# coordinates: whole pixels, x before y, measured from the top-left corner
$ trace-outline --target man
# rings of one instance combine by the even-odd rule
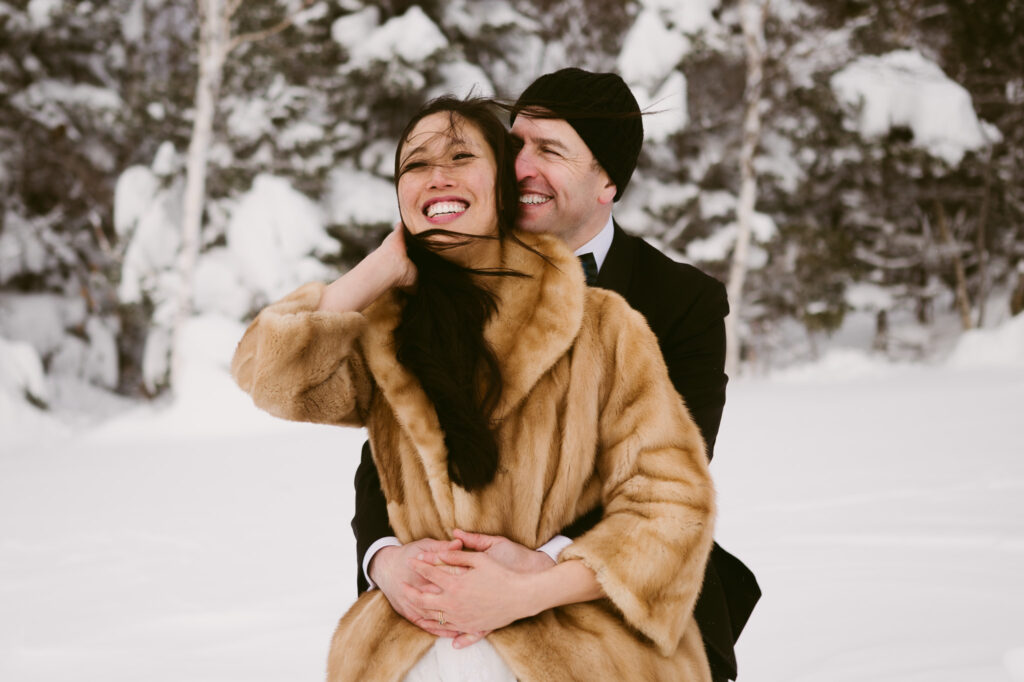
[[[565,69],[539,78],[523,92],[512,112],[512,134],[524,143],[515,163],[521,203],[516,226],[522,230],[551,233],[565,241],[580,257],[590,284],[617,291],[644,316],[657,337],[673,383],[684,399],[705,440],[711,459],[725,401],[726,377],[724,373],[726,294],[722,284],[691,266],[676,263],[639,238],[628,235],[612,220],[612,206],[624,192],[637,162],[643,139],[641,116],[636,100],[620,76]],[[535,552],[503,538],[458,532],[451,542],[427,539],[401,546],[388,526],[386,504],[367,444],[356,477],[356,513],[352,523],[357,540],[360,592],[368,588],[367,575],[380,588],[398,613],[425,630],[441,636],[452,635],[432,614],[419,612],[413,604],[414,591],[441,592],[409,568],[410,558],[464,548],[486,553],[498,563],[525,572],[540,572],[554,564],[560,551],[599,520],[603,510],[596,507]],[[714,680],[735,679],[737,670],[733,645],[760,595],[755,578],[743,564],[716,544],[710,557],[701,594],[695,610]],[[455,638],[456,647],[470,645],[486,633],[467,633]],[[462,580],[466,571],[453,567],[452,571]]]

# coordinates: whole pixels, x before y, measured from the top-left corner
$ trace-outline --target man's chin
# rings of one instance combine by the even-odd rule
[[[527,220],[520,216],[517,220],[515,226],[517,229],[525,232],[538,233],[542,233],[547,232],[547,226],[543,221],[533,220]]]

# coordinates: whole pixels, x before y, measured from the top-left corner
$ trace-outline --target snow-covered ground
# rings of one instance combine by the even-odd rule
[[[0,407],[0,681],[297,681],[322,679],[326,649],[335,621],[355,595],[354,543],[351,536],[352,478],[362,436],[358,431],[283,423],[258,413],[231,383],[225,368],[240,326],[205,319],[190,329],[189,364],[178,403],[160,408],[132,408],[96,427],[69,428],[4,401]],[[765,594],[739,644],[742,681],[942,681],[972,682],[1024,680],[1024,433],[1020,420],[1024,393],[1024,321],[997,335],[969,337],[954,362],[928,367],[882,365],[856,354],[832,354],[815,366],[733,383],[713,468],[720,493],[719,541],[755,569]]]

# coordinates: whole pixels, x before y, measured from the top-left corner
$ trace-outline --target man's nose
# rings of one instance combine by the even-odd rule
[[[523,149],[517,155],[515,161],[515,170],[517,182],[521,182],[528,178],[534,177],[536,174],[535,164],[533,162],[532,156]]]

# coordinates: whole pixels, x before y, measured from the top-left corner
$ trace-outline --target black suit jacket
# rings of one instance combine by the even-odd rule
[[[657,338],[673,383],[685,401],[706,442],[709,460],[713,452],[724,406],[727,378],[724,372],[725,344],[724,318],[729,311],[725,288],[719,281],[688,265],[677,263],[638,237],[628,235],[616,224],[613,242],[598,275],[597,285],[617,292],[634,308],[643,314]],[[695,614],[716,679],[737,677],[734,644],[761,594],[755,578],[746,566],[715,543],[712,551]],[[369,588],[360,566],[367,550],[377,539],[394,534],[388,522],[386,504],[368,444],[364,444],[361,462],[356,474],[356,507],[352,527],[356,537],[359,593]],[[577,537],[599,521],[602,511],[599,506],[562,531],[568,537]]]

